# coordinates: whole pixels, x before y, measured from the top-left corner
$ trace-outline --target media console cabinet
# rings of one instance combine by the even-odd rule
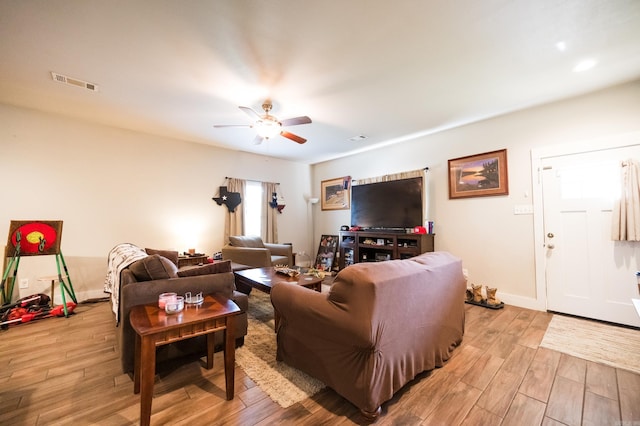
[[[434,252],[434,234],[393,233],[372,231],[339,231],[339,260],[338,264],[340,269],[355,263],[380,261],[410,258],[426,252]]]

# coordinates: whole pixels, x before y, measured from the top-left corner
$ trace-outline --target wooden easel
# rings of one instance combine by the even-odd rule
[[[7,265],[0,284],[0,301],[2,305],[11,303],[13,291],[20,259],[20,243],[19,240],[14,253]],[[7,285],[7,280],[10,272],[13,267],[13,275],[10,281],[9,287]],[[7,254],[7,249],[5,246],[5,253],[4,258],[6,264]]]
[[[16,240],[13,255],[9,261],[3,275],[0,285],[0,298],[3,305],[10,304],[11,302],[19,265],[22,253],[21,244],[22,246],[22,236],[19,228],[16,232]],[[53,254],[55,255],[63,309],[66,318],[69,314],[66,297],[68,295],[74,303],[78,303],[73,286],[70,279],[67,266],[61,251],[57,250],[54,254],[45,252],[42,254]],[[7,285],[7,280],[10,274],[13,274],[9,285]],[[5,260],[7,257],[8,245],[5,249]],[[64,269],[64,275],[61,273]],[[57,238],[61,237],[58,234]]]
[[[11,303],[16,278],[21,256],[18,247],[16,247],[16,252],[9,262],[3,276],[0,286],[1,291],[0,294],[2,305]],[[75,304],[77,300],[64,258],[62,253],[55,254],[58,276],[57,280],[59,283],[63,308],[66,318],[69,314],[67,308],[67,303],[66,296],[68,295]],[[12,271],[12,277],[10,285],[6,286],[7,278]],[[61,264],[64,271],[64,276],[62,273]]]

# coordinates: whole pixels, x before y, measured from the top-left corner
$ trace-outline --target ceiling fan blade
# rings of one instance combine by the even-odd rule
[[[286,119],[281,121],[282,126],[288,126],[313,123],[312,122],[312,121],[309,117],[305,116],[302,116],[293,118]]]
[[[253,144],[256,145],[260,145],[263,141],[264,138],[262,136],[258,135],[257,134],[253,141]]]
[[[253,120],[258,120],[262,119],[262,116],[257,113],[257,112],[250,108],[249,107],[239,106],[240,109],[244,112]]]
[[[216,128],[231,127],[251,127],[251,125],[247,124],[237,124],[239,125],[233,124],[229,124],[231,125],[214,125],[212,126]]]
[[[282,131],[280,134],[284,137],[296,142],[300,144],[304,144],[307,140],[301,137],[286,131]]]

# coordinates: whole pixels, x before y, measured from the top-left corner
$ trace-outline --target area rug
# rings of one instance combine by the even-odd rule
[[[244,345],[236,350],[236,362],[244,371],[271,399],[282,407],[286,408],[315,394],[325,387],[323,383],[284,363],[276,361],[276,335],[274,328],[273,308],[268,294],[253,290],[249,298],[248,323],[248,331]]]
[[[604,323],[555,314],[549,324],[540,346],[570,355],[640,374],[640,331],[633,329],[610,325]]]

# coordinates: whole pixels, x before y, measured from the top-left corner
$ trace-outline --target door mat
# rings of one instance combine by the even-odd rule
[[[640,374],[640,330],[611,325],[592,320],[581,319],[567,316],[554,314],[549,324],[540,346],[570,355]]]

